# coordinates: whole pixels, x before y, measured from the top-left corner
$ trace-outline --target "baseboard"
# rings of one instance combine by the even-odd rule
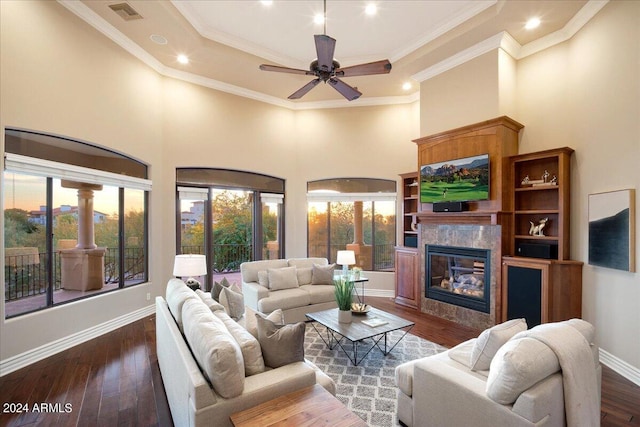
[[[393,290],[373,289],[367,288],[365,292],[365,299],[367,296],[376,297],[391,297],[391,298],[395,297],[395,291]]]
[[[155,313],[155,305],[148,306],[76,333],[4,360],[0,361],[0,377],[44,359],[67,349],[95,338],[133,322]]]
[[[625,378],[639,386],[640,386],[640,369],[639,369],[620,359],[608,352],[600,348],[599,351],[599,359],[602,364],[608,367]]]

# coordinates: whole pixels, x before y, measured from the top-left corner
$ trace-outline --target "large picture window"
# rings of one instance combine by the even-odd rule
[[[284,194],[284,180],[260,174],[233,170],[201,168],[181,168],[177,170],[178,198],[177,202],[178,210],[177,254],[206,254],[209,274],[203,282],[205,289],[210,289],[213,282],[237,273],[242,262],[265,259],[275,259],[284,257],[284,218],[283,214]]]
[[[335,262],[338,250],[350,249],[355,251],[357,265],[365,270],[376,271],[394,270],[394,247],[396,243],[396,181],[364,178],[338,178],[308,182],[307,186],[308,238],[308,256],[327,257],[330,262]]]
[[[146,178],[146,166],[126,156],[85,143],[59,137],[26,131],[7,129],[5,133],[5,170],[3,174],[5,311],[7,318],[145,282],[148,278],[147,227],[147,204],[151,183]]]

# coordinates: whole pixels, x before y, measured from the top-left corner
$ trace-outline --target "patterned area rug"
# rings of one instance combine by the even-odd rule
[[[395,367],[407,361],[435,354],[446,350],[446,348],[413,335],[407,334],[388,355],[384,356],[379,349],[375,348],[355,367],[339,346],[330,350],[311,324],[307,324],[305,339],[305,358],[311,361],[332,378],[337,383],[337,390],[336,397],[352,411],[362,418],[370,426],[377,426],[386,427],[399,425],[396,414],[397,408],[396,389],[394,375]],[[388,342],[395,343],[401,332],[394,332],[389,334]],[[326,339],[322,325],[316,325]],[[352,346],[347,341],[348,349]],[[362,350],[358,350],[359,358]]]

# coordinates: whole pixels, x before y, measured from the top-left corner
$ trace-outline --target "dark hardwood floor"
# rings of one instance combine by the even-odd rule
[[[171,418],[157,362],[155,345],[155,317],[150,316],[0,378],[0,426],[172,426]],[[640,388],[603,365],[602,396],[602,426],[640,426]],[[367,302],[383,310],[392,312],[416,323],[412,333],[431,341],[450,347],[477,335],[477,331],[397,305],[391,299],[368,297]],[[29,404],[29,412],[16,413],[20,405]],[[38,411],[33,410],[36,403]]]

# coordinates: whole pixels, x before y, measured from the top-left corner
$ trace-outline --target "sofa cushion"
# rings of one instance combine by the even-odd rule
[[[527,329],[526,319],[514,319],[494,326],[482,332],[477,339],[471,353],[471,370],[484,370],[489,369],[492,360],[499,348],[517,333]]]
[[[278,325],[271,321],[261,316],[257,316],[258,338],[262,349],[265,365],[272,368],[277,368],[295,362],[304,361],[304,346],[305,326],[304,322],[299,322],[294,324]]]
[[[452,348],[447,352],[450,358],[455,361],[470,369],[471,367],[471,355],[477,338],[473,338],[462,343]]]
[[[497,403],[506,405],[514,403],[520,394],[538,382],[560,370],[559,362],[554,352],[545,344],[534,338],[524,337],[510,340],[500,348],[491,362],[486,386],[487,396]]]
[[[282,309],[277,309],[268,315],[263,314],[255,311],[251,308],[247,306],[246,308],[245,323],[245,329],[252,335],[257,339],[258,337],[258,333],[256,315],[260,316],[269,320],[277,324],[284,324],[284,317]]]
[[[273,291],[287,289],[297,288],[298,284],[296,268],[295,266],[291,267],[288,267],[276,269],[268,269],[269,289]]]
[[[258,310],[264,313],[269,313],[279,308],[284,310],[301,307],[310,304],[310,297],[309,293],[299,288],[293,289],[285,289],[274,292],[270,292],[268,297],[260,299],[258,302]]]
[[[199,366],[218,394],[226,399],[238,396],[243,392],[245,373],[241,349],[233,337],[228,331],[221,320],[216,317],[205,304],[196,297],[185,302],[182,307],[182,316],[184,320],[184,331],[186,340]]]
[[[225,310],[229,316],[233,319],[237,321],[244,315],[244,308],[245,308],[243,295],[237,285],[234,284],[227,288],[223,288],[220,297],[220,304],[224,306]]]
[[[265,371],[265,366],[260,345],[256,337],[255,337],[223,311],[217,311],[213,313],[223,322],[226,328],[236,341],[240,347],[243,358],[246,376],[250,376]]]
[[[212,312],[219,311],[225,311],[225,307],[221,304],[213,299],[210,293],[206,293],[199,289],[198,288],[195,292],[198,297],[207,305]]]
[[[334,272],[336,264],[324,265],[314,264],[312,268],[312,279],[311,283],[314,285],[333,285]]]
[[[184,332],[182,314],[182,307],[185,302],[190,299],[198,300],[197,296],[181,279],[170,279],[167,285],[166,292],[166,300],[169,308],[181,332]]]
[[[310,304],[317,304],[322,303],[331,302],[335,301],[335,287],[332,285],[304,285],[299,288],[308,292],[310,299]]]
[[[243,282],[258,282],[258,271],[265,271],[269,268],[282,268],[288,266],[287,260],[281,259],[275,260],[264,260],[245,262],[240,265],[240,268]]]

